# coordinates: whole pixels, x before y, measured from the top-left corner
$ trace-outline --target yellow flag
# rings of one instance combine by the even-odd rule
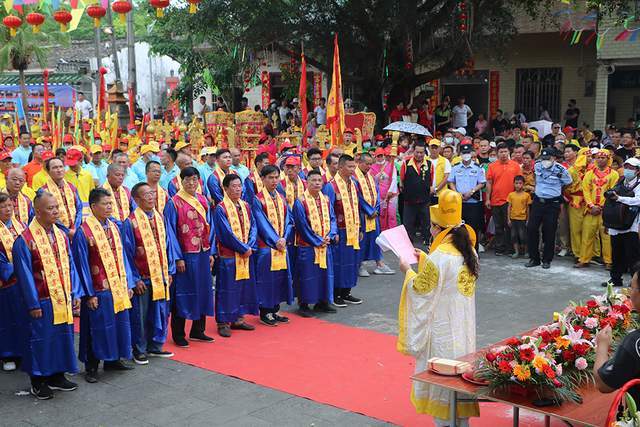
[[[342,94],[341,72],[337,33],[334,38],[334,47],[333,68],[331,89],[328,97],[327,106],[327,113],[326,120],[327,126],[331,131],[332,145],[336,145],[337,142],[342,140],[342,134],[345,128],[344,114],[344,106]]]
[[[13,0],[4,0],[4,6],[6,10],[7,14],[10,14],[13,7]]]
[[[76,30],[83,15],[85,8],[83,5],[82,7],[80,2],[77,9],[72,9],[71,11],[72,19],[69,24],[69,27],[68,32]]]

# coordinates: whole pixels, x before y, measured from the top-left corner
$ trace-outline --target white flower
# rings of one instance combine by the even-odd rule
[[[563,372],[562,367],[561,363],[560,365],[559,363],[556,367],[556,374],[557,376],[561,376]]]
[[[598,319],[597,319],[593,317],[588,317],[590,318],[585,319],[584,323],[587,328],[590,329],[595,329],[599,324]]]
[[[586,359],[584,357],[580,357],[575,360],[575,367],[579,370],[584,370],[588,367],[588,363]]]

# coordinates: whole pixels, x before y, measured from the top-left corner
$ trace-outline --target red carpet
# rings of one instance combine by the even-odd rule
[[[209,318],[208,334],[217,338],[214,344],[191,342],[188,349],[176,348],[169,338],[166,349],[175,352],[175,360],[278,390],[403,426],[431,425],[427,416],[416,414],[409,400],[410,384],[409,378],[413,371],[413,360],[395,351],[395,337],[372,331],[319,320],[291,316],[292,323],[273,327],[260,326],[252,317],[249,322],[256,325],[256,332],[233,331],[233,336],[227,339],[217,336],[215,325]],[[471,425],[496,427],[511,425],[511,408],[502,405],[482,404],[481,418],[473,420]],[[521,426],[540,425],[541,418],[531,414],[522,413]]]

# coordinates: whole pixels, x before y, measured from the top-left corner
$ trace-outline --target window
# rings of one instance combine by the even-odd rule
[[[530,69],[516,69],[516,92],[515,109],[523,112],[528,121],[534,121],[539,119],[539,107],[542,105],[547,109],[552,119],[557,121],[561,118],[560,103],[560,96],[562,76],[562,68],[534,68]]]

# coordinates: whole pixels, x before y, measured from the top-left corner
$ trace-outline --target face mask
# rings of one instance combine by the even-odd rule
[[[489,162],[493,162],[497,161],[497,158],[495,157],[489,157],[488,160],[489,158]]]
[[[379,164],[383,164],[385,163],[385,159],[383,158],[379,159],[377,159],[377,163]]]
[[[151,161],[154,161],[159,162],[160,160],[159,156],[155,154],[151,156]]]
[[[544,168],[550,168],[552,166],[553,162],[552,160],[542,160],[541,163]]]
[[[453,138],[453,143],[456,145],[461,141],[457,138]]]
[[[454,138],[449,136],[444,138],[445,142],[446,143],[450,144],[454,142]]]
[[[462,161],[466,162],[471,160],[472,156],[473,155],[466,153],[468,154],[462,154],[461,157]]]
[[[369,149],[371,147],[371,143],[370,142],[367,142],[363,143],[363,148],[365,149]]]
[[[636,172],[633,170],[628,169],[624,169],[623,172],[625,179],[629,181],[633,179],[636,175]]]

